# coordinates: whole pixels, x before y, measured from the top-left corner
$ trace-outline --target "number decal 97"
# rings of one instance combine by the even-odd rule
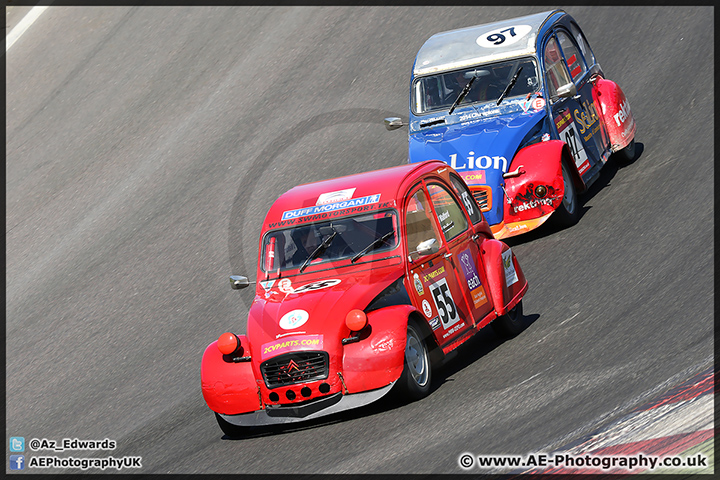
[[[430,292],[435,304],[444,329],[446,329],[460,320],[457,308],[449,289],[445,278],[441,278],[441,279],[429,286]]]
[[[514,44],[519,41],[529,33],[532,29],[532,27],[528,25],[518,25],[512,26],[502,27],[482,34],[476,39],[476,43],[483,48],[496,48]]]

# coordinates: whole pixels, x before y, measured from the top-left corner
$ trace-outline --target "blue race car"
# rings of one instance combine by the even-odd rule
[[[409,163],[438,158],[458,171],[470,187],[496,238],[505,238],[530,231],[551,218],[560,227],[572,226],[580,219],[577,194],[584,192],[598,177],[611,152],[628,161],[634,159],[636,126],[627,99],[618,85],[606,79],[584,35],[572,17],[560,9],[498,22],[438,33],[429,38],[417,53],[411,76],[409,126]],[[386,127],[391,130],[404,125],[400,118],[386,118]]]

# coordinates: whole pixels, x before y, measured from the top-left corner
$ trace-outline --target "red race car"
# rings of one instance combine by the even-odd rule
[[[224,334],[206,348],[201,363],[202,394],[224,433],[230,436],[242,435],[246,427],[302,421],[368,404],[397,387],[408,399],[418,399],[430,393],[431,364],[469,339],[472,335],[488,324],[503,336],[513,336],[522,329],[522,298],[527,290],[527,281],[510,247],[495,238],[466,185],[456,171],[441,161],[427,161],[298,186],[281,195],[268,212],[262,229],[255,295],[249,313],[246,335]],[[238,290],[251,284],[247,277],[231,275],[231,285]]]

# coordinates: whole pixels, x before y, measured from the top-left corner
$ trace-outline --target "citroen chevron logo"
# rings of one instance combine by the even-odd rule
[[[289,373],[293,371],[294,370],[300,370],[300,367],[296,364],[294,360],[292,360],[288,363],[287,368],[287,372]]]

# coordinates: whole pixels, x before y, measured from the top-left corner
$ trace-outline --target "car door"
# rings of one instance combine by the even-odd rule
[[[487,283],[482,265],[480,250],[476,241],[479,237],[471,226],[472,221],[479,223],[482,219],[479,209],[470,200],[469,192],[464,191],[462,185],[453,185],[451,189],[443,182],[430,180],[427,184],[427,189],[437,217],[440,222],[441,231],[447,248],[445,259],[451,264],[462,294],[463,303],[469,314],[472,327],[494,309],[486,290]],[[461,189],[460,194],[461,202],[451,194],[451,190]]]
[[[559,138],[567,144],[575,161],[578,172],[586,183],[595,175],[607,159],[603,138],[605,134],[599,112],[592,95],[592,84],[589,80],[588,70],[583,57],[571,37],[563,30],[556,30],[546,41],[543,52],[543,62],[546,89],[550,104],[554,124]],[[577,94],[572,97],[558,97],[559,87],[574,83]]]
[[[441,347],[450,343],[472,327],[472,314],[468,309],[463,290],[460,286],[453,264],[449,261],[448,246],[444,240],[437,217],[434,212],[424,185],[420,183],[411,190],[403,212],[406,256],[408,259],[407,274],[408,291],[413,303],[424,315],[429,324],[438,343]],[[424,254],[417,251],[419,246],[433,240],[436,246],[431,253]]]

